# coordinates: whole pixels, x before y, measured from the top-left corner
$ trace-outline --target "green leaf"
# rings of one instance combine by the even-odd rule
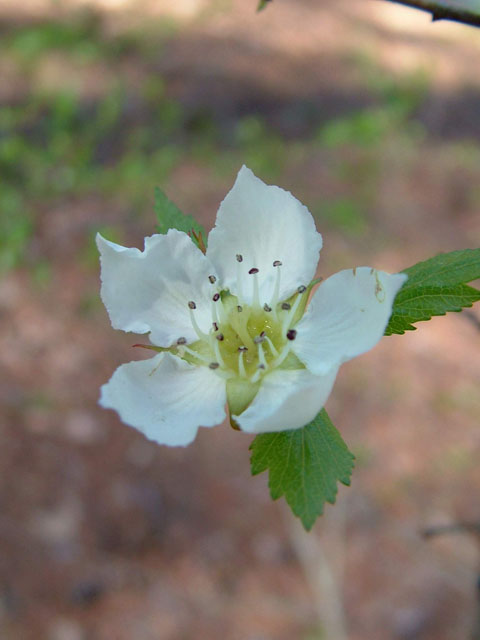
[[[259,0],[257,7],[257,12],[259,12],[266,8],[267,6],[271,1],[272,0]]]
[[[354,463],[354,456],[349,450],[323,408],[312,422],[300,429],[258,435],[250,446],[252,452],[251,461],[251,472],[253,476],[269,469],[269,485],[271,497],[275,500],[283,496],[296,516],[300,518],[306,530],[310,530],[318,516],[322,514],[325,501],[334,504],[337,492],[337,481],[349,486]]]
[[[449,311],[459,312],[466,307],[471,307],[476,301],[480,300],[480,290],[465,284],[480,277],[480,249],[466,249],[436,256],[428,260],[419,263],[403,271],[409,278],[396,296],[390,320],[384,335],[402,334],[406,331],[416,329],[412,324],[421,321],[429,320],[433,316],[444,315]]]
[[[182,231],[191,235],[193,241],[202,249],[202,244],[206,239],[206,234],[204,228],[197,222],[193,216],[184,214],[180,210],[166,195],[158,186],[155,190],[155,201],[154,208],[158,221],[157,232],[164,234],[170,229],[175,229]]]

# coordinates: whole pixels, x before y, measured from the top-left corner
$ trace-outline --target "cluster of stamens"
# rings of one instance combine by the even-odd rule
[[[290,353],[292,342],[296,336],[296,330],[292,327],[296,320],[296,313],[307,287],[302,285],[298,287],[296,296],[292,297],[288,303],[279,301],[282,262],[276,259],[272,265],[276,272],[274,291],[270,301],[261,305],[259,295],[258,268],[253,267],[247,272],[252,278],[252,304],[244,303],[242,274],[240,268],[243,259],[243,255],[237,254],[237,289],[235,297],[228,292],[216,290],[211,299],[211,310],[212,320],[208,333],[201,330],[195,318],[196,303],[191,299],[188,304],[191,322],[198,339],[189,345],[184,337],[177,338],[176,348],[179,355],[193,363],[207,366],[224,378],[240,377],[253,383],[257,382],[264,374],[282,364]],[[212,285],[217,286],[217,278],[211,274],[208,278]]]

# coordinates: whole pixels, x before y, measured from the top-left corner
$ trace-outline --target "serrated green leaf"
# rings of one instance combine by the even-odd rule
[[[336,498],[338,481],[349,486],[354,463],[354,456],[349,450],[323,408],[313,421],[301,429],[272,433],[267,433],[257,436],[250,446],[252,452],[251,461],[251,472],[253,476],[269,469],[269,485],[271,497],[275,500],[283,496],[296,516],[300,518],[306,530],[310,530],[318,516],[322,514],[325,502],[334,503]]]
[[[480,249],[466,249],[436,256],[428,260],[419,263],[403,271],[409,278],[396,296],[390,320],[384,335],[402,334],[406,331],[416,329],[412,323],[429,320],[433,316],[444,315],[448,312],[458,312],[467,307],[471,307],[476,301],[480,300],[480,290],[465,284],[480,277]]]
[[[158,186],[155,190],[155,200],[154,209],[157,217],[158,223],[157,229],[158,233],[166,234],[169,229],[175,229],[182,231],[191,235],[193,241],[199,246],[199,242],[194,236],[201,237],[205,242],[206,236],[204,228],[197,222],[193,216],[185,214],[173,203]]]

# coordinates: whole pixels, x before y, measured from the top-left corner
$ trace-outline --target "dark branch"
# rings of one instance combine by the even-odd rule
[[[445,20],[453,21],[473,26],[480,27],[480,12],[475,12],[471,10],[440,5],[439,3],[431,0],[388,0],[388,1],[403,5],[430,13],[432,16],[432,21]]]

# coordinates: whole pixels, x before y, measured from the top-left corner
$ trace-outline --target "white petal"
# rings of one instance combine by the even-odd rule
[[[289,297],[298,286],[308,284],[314,276],[322,243],[321,235],[316,231],[313,219],[307,208],[288,192],[276,186],[267,186],[244,166],[240,171],[233,187],[221,204],[217,216],[216,225],[209,234],[207,255],[219,272],[223,284],[236,294],[241,294],[245,302],[251,302],[253,295],[253,277],[247,273],[252,268],[259,269],[258,277],[261,303],[270,302],[274,291],[277,268],[273,268],[273,262],[278,260],[282,262],[279,300]],[[236,280],[239,269],[241,277],[240,290]],[[240,265],[236,259],[237,254],[243,255],[243,261]]]
[[[325,375],[320,376],[314,375],[305,369],[299,370],[276,370],[265,377],[259,390],[251,405],[241,415],[233,417],[243,431],[253,433],[272,432],[300,428],[309,423],[318,413],[325,403],[331,391],[338,370],[337,366]]]
[[[221,423],[225,418],[225,407],[226,397],[225,382],[207,367],[196,367],[168,353],[162,353],[150,359],[131,362],[118,367],[109,382],[101,387],[100,406],[116,410],[123,421],[144,433],[146,437],[159,443],[174,446],[184,446],[192,442],[195,437],[199,426],[210,427]]]
[[[393,302],[397,293],[407,279],[405,274],[390,274],[367,267],[360,267],[356,269],[340,271],[323,282],[314,295],[305,315],[296,327],[297,333],[292,349],[298,357],[312,373],[321,374],[338,365],[372,348],[382,337],[391,315]]]
[[[196,302],[195,318],[201,329],[208,332],[211,322],[211,298],[215,291],[208,279],[208,275],[214,275],[211,264],[185,233],[172,229],[165,235],[155,235],[145,239],[145,248],[143,252],[135,248],[124,248],[97,235],[97,245],[101,254],[101,297],[107,309],[114,328],[137,333],[151,332],[151,341],[160,346],[170,346],[181,336],[190,341],[199,339],[191,324],[188,301]]]

